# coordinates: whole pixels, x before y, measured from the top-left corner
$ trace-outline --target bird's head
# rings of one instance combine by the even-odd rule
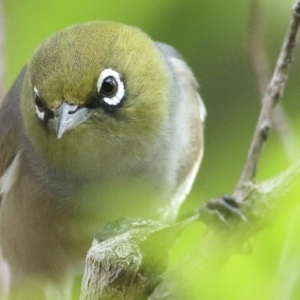
[[[161,56],[153,41],[145,34],[138,29],[117,23],[100,21],[76,25],[59,32],[43,42],[33,55],[28,64],[21,97],[21,106],[25,127],[25,131],[31,142],[44,159],[51,161],[54,166],[73,172],[90,172],[94,168],[98,168],[100,164],[109,166],[113,159],[121,164],[135,160],[149,150],[161,133],[168,117],[169,95],[169,82],[167,69]]]

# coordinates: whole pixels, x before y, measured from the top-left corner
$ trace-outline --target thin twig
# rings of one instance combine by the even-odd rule
[[[300,214],[300,206],[299,208],[292,212],[287,233],[285,242],[275,280],[273,290],[269,299],[276,299],[287,300],[291,298],[291,295],[300,277],[300,269],[297,267],[300,263],[300,246],[299,239],[296,238],[299,234],[298,222]],[[262,0],[253,0],[251,8],[248,41],[248,48],[253,68],[257,78],[262,97],[265,92],[271,72],[269,60],[264,42],[264,36],[262,23],[264,10],[262,4]],[[296,135],[285,113],[280,102],[275,109],[273,117],[273,126],[278,135],[288,157],[291,162],[295,161],[299,156],[300,150],[297,142]]]
[[[248,44],[249,54],[258,83],[262,98],[265,93],[271,76],[270,64],[264,41],[263,22],[263,16],[264,10],[261,0],[253,0],[251,4],[251,8],[249,22]],[[278,103],[273,115],[272,124],[279,137],[287,156],[292,163],[297,159],[298,159],[300,150],[297,142],[296,135],[286,115],[281,103]]]
[[[241,202],[243,197],[245,186],[248,182],[252,181],[256,174],[257,166],[261,153],[263,145],[269,134],[272,118],[276,105],[283,94],[288,77],[288,73],[292,61],[292,57],[296,44],[296,39],[300,23],[300,0],[297,0],[293,8],[293,15],[289,30],[284,41],[272,78],[262,102],[262,107],[254,134],[248,154],[248,156],[238,183],[233,195],[237,201]]]

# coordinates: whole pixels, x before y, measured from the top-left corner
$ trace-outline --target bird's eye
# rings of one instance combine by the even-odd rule
[[[115,96],[118,90],[118,84],[115,78],[111,76],[104,79],[101,86],[100,93],[103,97],[111,97]]]
[[[46,107],[45,103],[43,101],[40,96],[38,91],[36,87],[34,87],[33,95],[35,103],[35,111],[39,119],[46,123],[47,123],[50,118],[54,118],[54,115],[52,111]]]
[[[34,99],[36,108],[41,112],[43,112],[45,108],[45,106],[39,95],[39,93],[37,89],[36,88],[35,86],[34,88]]]
[[[99,96],[101,101],[102,101],[107,105],[112,106],[110,107],[115,107],[119,105],[124,97],[125,93],[125,89],[124,84],[119,73],[117,71],[110,69],[104,69],[101,73],[97,81],[97,90],[98,98]]]

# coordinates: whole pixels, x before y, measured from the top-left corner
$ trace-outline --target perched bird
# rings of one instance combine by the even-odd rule
[[[162,43],[155,43],[139,29],[118,23],[96,21],[73,26],[59,32],[47,39],[38,47],[4,99],[0,111],[0,186],[1,198],[0,221],[0,242],[2,254],[9,267],[12,290],[24,287],[21,294],[42,287],[50,299],[66,299],[68,292],[63,287],[78,270],[82,271],[86,253],[97,230],[108,222],[124,217],[156,218],[168,222],[174,220],[181,204],[190,190],[202,158],[203,150],[203,124],[206,112],[202,101],[197,92],[197,83],[190,69],[175,49]]]

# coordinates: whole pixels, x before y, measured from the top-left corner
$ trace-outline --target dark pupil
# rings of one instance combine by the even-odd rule
[[[44,105],[42,101],[38,95],[35,95],[35,102],[36,106],[40,109],[40,111],[44,109]]]
[[[100,91],[103,96],[107,96],[111,97],[115,95],[117,91],[117,83],[114,77],[109,77],[105,79],[104,80],[102,84],[101,89]]]
[[[45,125],[46,123],[47,125],[48,120],[54,118],[54,115],[52,111],[46,107],[44,103],[41,98],[40,98],[38,94],[34,93],[34,99],[36,106],[40,112],[44,112],[45,114],[43,121]]]

